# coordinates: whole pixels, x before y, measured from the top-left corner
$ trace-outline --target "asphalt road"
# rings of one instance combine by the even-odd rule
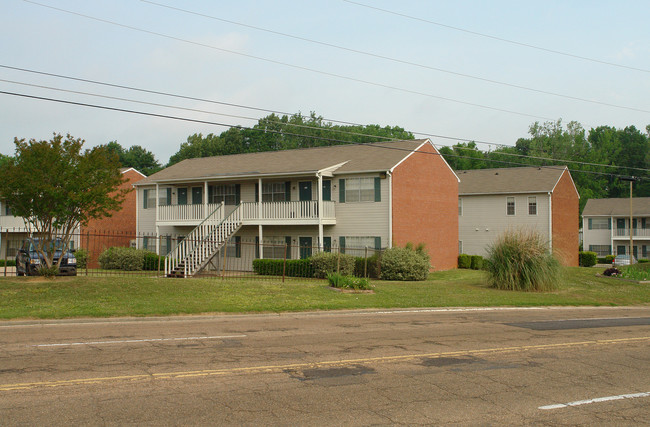
[[[0,322],[0,426],[25,425],[442,425],[650,425],[650,307],[624,308],[436,309],[304,313],[272,315],[230,315],[129,319]]]

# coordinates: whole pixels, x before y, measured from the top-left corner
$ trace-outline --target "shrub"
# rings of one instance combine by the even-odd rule
[[[620,276],[621,272],[621,271],[614,267],[613,267],[606,269],[603,273],[603,275],[608,276]]]
[[[555,289],[560,277],[561,267],[559,263],[551,254],[548,246],[542,239],[539,233],[532,231],[516,230],[518,231],[507,231],[497,238],[496,242],[488,248],[487,268],[488,274],[488,281],[491,286],[499,289],[510,290],[537,291]]]
[[[88,250],[84,248],[78,248],[74,253],[75,258],[77,263],[77,268],[80,269],[85,269],[87,266],[89,255]]]
[[[430,268],[429,257],[424,250],[416,251],[405,248],[394,247],[386,250],[383,254],[381,260],[381,278],[385,280],[426,280]]]
[[[158,255],[154,252],[148,251],[144,251],[143,270],[150,271],[155,271],[159,270],[159,266],[164,270],[164,257]]]
[[[646,263],[650,263],[650,260],[648,259],[640,259],[639,258],[638,263],[642,264]]]
[[[98,258],[98,260],[102,269],[112,269],[128,271],[134,271],[143,270],[145,251],[126,247],[112,247],[103,251]]]
[[[479,270],[483,268],[483,257],[479,255],[473,255],[469,258],[471,258],[471,269],[475,270]]]
[[[328,281],[332,287],[344,289],[367,290],[372,288],[367,279],[346,275],[342,275],[338,273],[332,273],[327,275]]]
[[[597,264],[597,253],[588,251],[584,251],[579,253],[579,265],[583,267],[591,267]]]
[[[361,257],[355,257],[354,275],[358,277],[363,277],[376,278],[376,279],[380,277],[380,253],[376,253],[369,258]]]
[[[16,266],[16,262],[14,258],[13,260],[9,259],[11,260],[6,260],[6,266]],[[5,260],[0,260],[0,267],[4,267],[5,265]]]
[[[280,259],[255,259],[253,262],[253,268],[254,272],[260,275],[270,275],[283,276],[283,266],[285,261]],[[313,269],[311,266],[310,259],[300,259],[298,260],[286,260],[286,264],[285,275],[291,277],[314,277]]]
[[[465,254],[460,254],[458,257],[458,268],[463,269],[470,269],[471,267],[471,258],[469,255]]]
[[[43,265],[38,268],[37,273],[38,271],[38,275],[49,278],[54,278],[59,272],[59,268],[55,265],[48,267],[44,265]]]
[[[612,264],[614,259],[615,259],[615,255],[607,255],[605,258],[605,263]]]
[[[318,252],[310,257],[310,262],[314,272],[314,277],[321,278],[326,278],[331,273],[339,273],[345,276],[351,275],[354,273],[355,265],[355,259],[353,256],[340,253]]]

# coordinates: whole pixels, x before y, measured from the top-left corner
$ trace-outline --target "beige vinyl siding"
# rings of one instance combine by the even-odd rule
[[[549,195],[543,194],[493,195],[461,196],[463,203],[463,212],[459,219],[459,239],[463,244],[463,253],[474,255],[486,255],[487,247],[493,243],[498,236],[508,229],[524,228],[538,231],[544,240],[549,241]],[[528,215],[528,199],[531,195],[536,197],[537,215]],[[515,197],[515,215],[507,215],[507,197]]]
[[[612,242],[612,234],[613,230],[607,229],[589,229],[588,225],[589,223],[589,217],[584,217],[583,222],[583,246],[584,250],[589,250],[589,245],[612,245],[612,252],[614,252],[616,244]],[[615,227],[616,223],[616,219],[612,219],[612,227]],[[629,246],[629,236],[626,241]],[[597,217],[607,219],[610,217]]]
[[[141,187],[137,188],[138,193],[137,202],[137,230],[138,234],[145,234],[150,235],[156,232],[155,226],[156,212],[155,208],[144,209],[143,206],[144,194],[144,190],[155,191],[155,186],[148,186],[146,187]]]
[[[332,227],[333,245],[336,237],[336,245],[338,248],[338,237],[343,236],[354,236],[365,237],[369,236],[381,238],[381,246],[385,248],[389,241],[389,179],[380,179],[380,186],[381,202],[353,202],[339,203],[339,180],[347,178],[378,177],[378,174],[359,174],[353,175],[338,176],[332,180],[332,199],[336,201],[336,225]]]

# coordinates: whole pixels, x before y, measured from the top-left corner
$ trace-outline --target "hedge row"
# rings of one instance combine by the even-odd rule
[[[162,258],[156,254],[152,252],[140,249],[125,247],[112,247],[105,250],[99,255],[98,260],[102,269],[112,270],[135,271],[147,270],[148,271],[155,271],[159,269],[159,264]],[[87,257],[84,261],[84,268]]]
[[[460,254],[458,257],[458,268],[465,269],[470,269],[479,270],[483,269],[485,262],[482,256],[478,255],[474,255]]]
[[[12,259],[8,259],[10,260],[6,260],[6,266],[16,266],[16,261]],[[5,260],[0,260],[0,267],[4,267],[5,265]]]

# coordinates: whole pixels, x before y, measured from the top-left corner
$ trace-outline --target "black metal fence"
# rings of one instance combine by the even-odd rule
[[[359,248],[339,247],[335,241],[323,247],[309,245],[317,238],[305,239],[286,237],[280,239],[272,237],[260,240],[256,237],[246,237],[234,236],[215,250],[201,262],[201,267],[194,277],[241,279],[288,280],[322,277],[323,262],[328,270],[365,277],[379,277],[381,250],[368,247]],[[174,271],[166,271],[166,256],[173,256],[178,243],[184,240],[184,236],[162,236],[114,232],[101,232],[94,231],[73,234],[69,247],[77,263],[77,275],[96,276],[127,275],[157,277],[187,277],[182,267]],[[17,274],[15,265],[16,253],[22,242],[29,234],[4,228],[0,233],[0,276],[13,276]],[[327,257],[315,265],[314,258]],[[319,255],[323,252],[330,255]]]

